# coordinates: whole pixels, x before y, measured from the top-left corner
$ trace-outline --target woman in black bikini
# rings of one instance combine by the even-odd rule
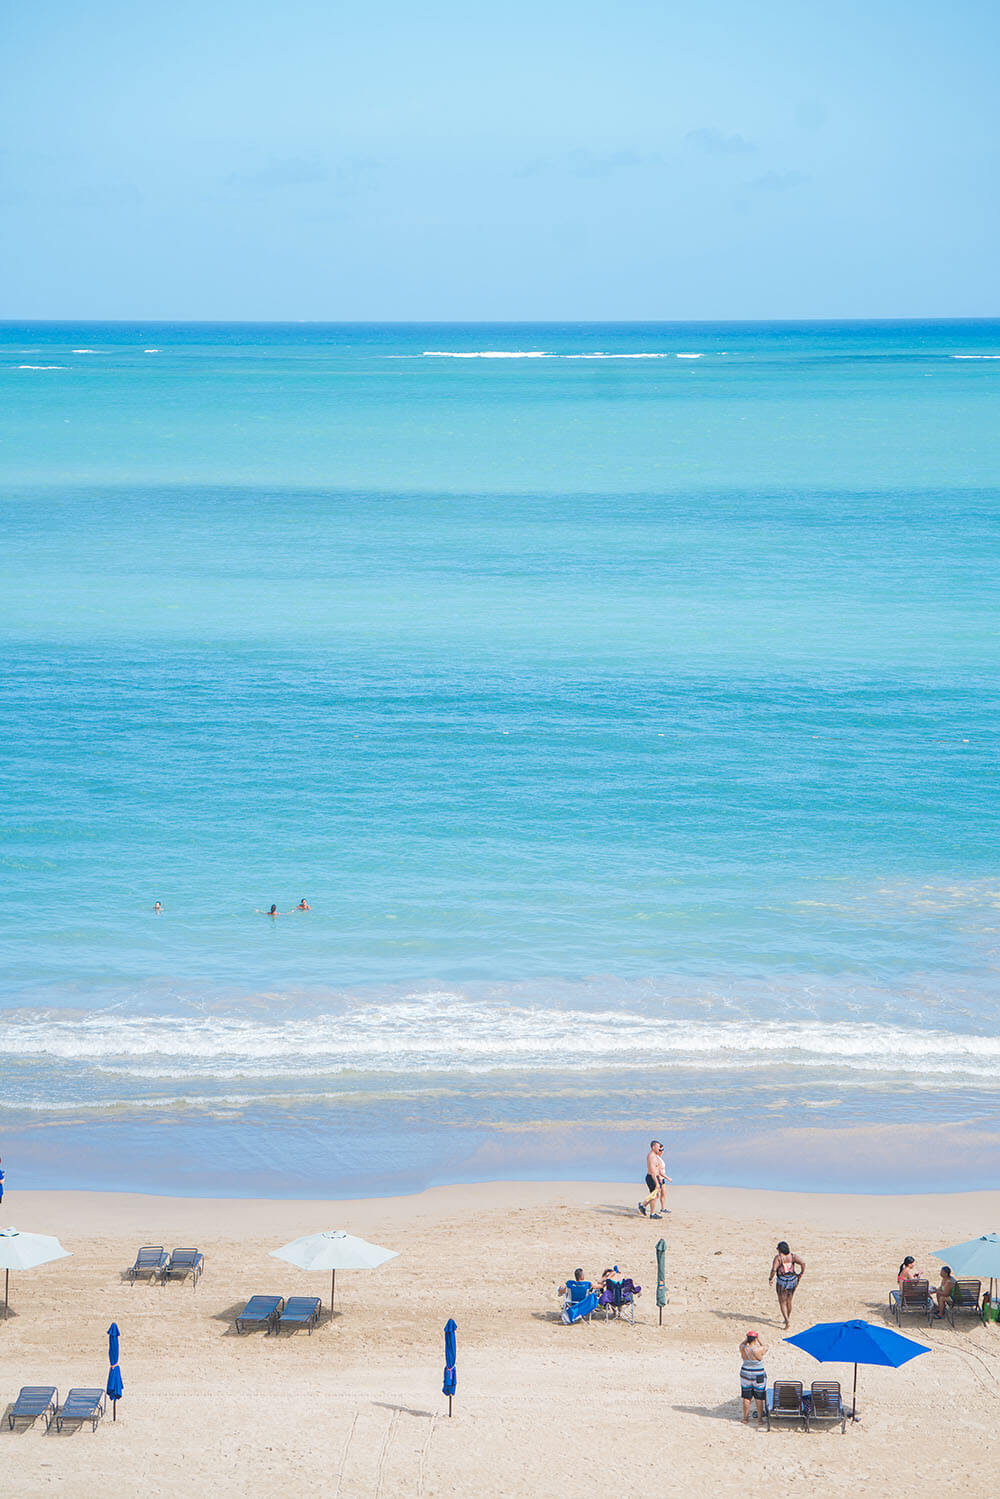
[[[780,1308],[784,1321],[784,1330],[789,1328],[792,1300],[794,1293],[805,1271],[805,1262],[797,1255],[792,1252],[787,1242],[781,1240],[777,1246],[777,1251],[773,1260],[769,1278],[769,1284],[775,1284]]]

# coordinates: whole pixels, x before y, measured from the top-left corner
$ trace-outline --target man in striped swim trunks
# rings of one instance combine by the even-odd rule
[[[764,1422],[767,1377],[763,1361],[768,1351],[759,1338],[756,1332],[750,1330],[739,1347],[742,1361],[740,1376],[743,1405],[743,1424],[749,1424],[751,1402],[756,1400],[758,1422]]]

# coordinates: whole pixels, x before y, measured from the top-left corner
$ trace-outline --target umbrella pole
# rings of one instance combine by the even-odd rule
[[[449,1395],[448,1399],[449,1403],[448,1416],[451,1417],[453,1413],[452,1406],[453,1408],[453,1397]]]
[[[116,1416],[117,1400],[113,1400],[113,1421],[116,1421]]]
[[[335,1280],[336,1272],[334,1268],[331,1273],[331,1320],[332,1320],[334,1308]]]
[[[661,1307],[658,1309],[659,1313],[659,1325],[662,1326],[663,1308]]]
[[[854,1369],[854,1380],[852,1406],[852,1421],[857,1421],[857,1378],[858,1366],[855,1362]]]

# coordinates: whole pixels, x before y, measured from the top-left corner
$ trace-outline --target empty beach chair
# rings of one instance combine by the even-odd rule
[[[804,1429],[808,1431],[808,1419],[805,1407],[802,1382],[797,1381],[775,1381],[773,1388],[768,1390],[765,1405],[765,1417],[768,1431],[772,1420],[800,1420]]]
[[[954,1328],[957,1315],[971,1315],[981,1319],[983,1314],[981,1304],[982,1284],[980,1280],[960,1279],[957,1280],[947,1307],[947,1314]]]
[[[244,1308],[235,1319],[236,1332],[241,1334],[263,1327],[269,1332],[276,1323],[285,1305],[284,1298],[278,1296],[256,1295],[251,1297]]]
[[[842,1401],[840,1383],[831,1381],[818,1381],[811,1384],[809,1420],[815,1422],[840,1423],[842,1435],[846,1428],[846,1413]]]
[[[146,1245],[139,1248],[134,1264],[129,1268],[127,1273],[130,1284],[134,1284],[137,1278],[142,1275],[146,1275],[153,1279],[160,1275],[167,1263],[168,1257],[163,1246]]]
[[[7,1412],[9,1429],[14,1430],[16,1420],[23,1420],[30,1425],[39,1416],[45,1416],[47,1430],[58,1408],[58,1392],[56,1387],[22,1387],[16,1400]]]
[[[161,1272],[162,1283],[173,1277],[183,1280],[189,1273],[192,1277],[193,1286],[196,1286],[204,1268],[204,1256],[195,1248],[175,1248]]]
[[[903,1316],[909,1314],[922,1315],[930,1325],[935,1307],[929,1292],[929,1282],[925,1279],[903,1282],[899,1289],[890,1293],[890,1306],[898,1326]]]
[[[290,1331],[300,1327],[306,1327],[310,1335],[313,1328],[319,1321],[321,1310],[321,1302],[319,1297],[292,1297],[286,1301],[277,1321],[277,1330],[287,1327]]]
[[[65,1422],[80,1423],[90,1421],[94,1432],[106,1409],[106,1398],[104,1389],[75,1388],[70,1390],[63,1405],[57,1409],[55,1418],[57,1431],[61,1431]]]

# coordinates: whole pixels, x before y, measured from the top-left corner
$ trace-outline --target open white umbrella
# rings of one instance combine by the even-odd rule
[[[65,1250],[55,1237],[38,1234],[20,1232],[14,1226],[0,1230],[0,1267],[5,1268],[5,1297],[4,1316],[6,1321],[9,1309],[9,1274],[11,1269],[29,1269],[70,1255],[70,1251]]]
[[[333,1310],[336,1270],[372,1269],[398,1256],[396,1251],[387,1250],[340,1230],[328,1230],[300,1238],[278,1249],[271,1251],[271,1255],[308,1271],[331,1271],[331,1315]]]

